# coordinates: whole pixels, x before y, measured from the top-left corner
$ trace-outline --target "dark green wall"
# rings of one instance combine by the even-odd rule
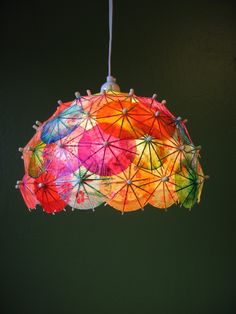
[[[151,95],[155,92],[162,98],[167,99],[169,109],[175,114],[189,119],[188,127],[195,144],[202,144],[202,164],[205,171],[212,178],[205,184],[201,203],[189,212],[183,208],[173,207],[166,213],[154,208],[148,208],[144,211],[122,216],[110,207],[100,207],[95,213],[87,212],[62,213],[54,216],[44,214],[39,210],[33,213],[28,213],[19,192],[14,189],[15,181],[23,176],[23,163],[16,148],[25,144],[34,133],[31,127],[35,120],[45,120],[55,109],[57,99],[70,100],[77,89],[83,94],[89,88],[93,91],[98,91],[106,76],[108,35],[107,26],[107,1],[27,1],[5,0],[1,10],[1,76],[0,88],[1,124],[1,153],[0,268],[0,309],[2,314],[80,313],[111,314],[151,313],[170,314],[236,314],[235,264],[236,228],[235,197],[235,128],[236,84],[236,8],[233,1],[137,1],[115,0],[113,60],[112,64],[113,72],[125,92],[133,87],[138,95]]]

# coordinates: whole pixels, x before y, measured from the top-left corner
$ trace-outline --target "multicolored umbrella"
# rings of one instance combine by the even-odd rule
[[[53,117],[48,120],[44,125],[42,129],[42,133],[41,137],[42,141],[46,143],[47,144],[53,143],[69,134],[78,127],[80,123],[83,118],[83,108],[76,103],[72,103],[72,104],[58,112],[53,115]]]
[[[85,210],[90,209],[94,209],[103,203],[107,200],[107,195],[110,191],[110,179],[107,177],[102,177],[90,172],[90,171],[82,166],[78,170],[73,173],[69,175],[60,177],[56,182],[58,191],[62,199],[69,200],[67,205],[71,206],[72,210],[77,209]]]

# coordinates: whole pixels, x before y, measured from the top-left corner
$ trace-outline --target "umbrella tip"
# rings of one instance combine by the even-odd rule
[[[37,131],[38,130],[38,126],[36,125],[34,125],[31,127]]]
[[[155,92],[152,97],[153,99],[157,99],[157,94]]]
[[[156,111],[155,113],[155,117],[158,117],[160,115],[160,111]]]
[[[80,98],[81,94],[80,96],[80,92],[76,91],[75,94],[75,96],[77,99]]]
[[[169,180],[169,176],[163,176],[161,179],[162,182],[168,182]]]
[[[129,92],[129,96],[133,96],[134,94],[134,89],[132,87]]]
[[[167,101],[166,100],[162,100],[161,103],[164,105],[166,105]]]
[[[16,182],[15,189],[19,189],[21,184],[24,182],[20,180],[17,180]]]
[[[19,146],[18,151],[22,153],[24,149],[21,147],[20,148]]]
[[[91,90],[87,89],[89,90],[86,91],[88,96],[91,96],[92,95]]]
[[[37,120],[35,121],[36,125],[41,126],[42,124],[42,122],[41,122]]]
[[[57,102],[59,106],[63,103],[62,100],[58,100]]]

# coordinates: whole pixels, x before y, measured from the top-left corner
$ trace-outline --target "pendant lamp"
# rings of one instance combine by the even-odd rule
[[[147,204],[165,210],[173,204],[179,204],[189,209],[200,200],[204,180],[209,176],[205,176],[199,161],[200,156],[199,152],[201,147],[193,144],[185,124],[186,120],[176,117],[167,109],[165,100],[158,101],[156,93],[151,97],[142,97],[135,95],[133,88],[127,93],[121,92],[116,80],[111,74],[111,56],[113,2],[109,0],[109,30],[110,38],[109,43],[108,74],[106,83],[102,85],[100,92],[94,94],[87,89],[87,95],[83,96],[76,92],[74,100],[66,102],[59,101],[56,111],[43,123],[37,121],[33,127],[36,132],[27,144],[19,149],[23,157],[25,173],[22,179],[16,183],[29,210],[35,209],[39,204],[45,212],[54,214],[66,209],[93,210],[102,204],[109,205],[122,213],[144,209]]]

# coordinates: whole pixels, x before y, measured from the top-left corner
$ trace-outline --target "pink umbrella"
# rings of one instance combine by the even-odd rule
[[[98,125],[93,128],[85,132],[79,142],[79,151],[78,155],[81,162],[83,166],[92,172],[99,175],[104,176],[108,176],[120,173],[128,167],[131,163],[135,157],[136,151],[135,142],[132,140],[122,139],[122,140],[106,133]]]
[[[84,129],[81,127],[77,127],[72,133],[54,143],[48,144],[45,148],[43,152],[43,156],[45,165],[45,169],[49,170],[57,176],[57,174],[64,175],[72,173],[78,169],[81,163],[78,157],[79,146],[78,143],[80,139],[84,133]]]

